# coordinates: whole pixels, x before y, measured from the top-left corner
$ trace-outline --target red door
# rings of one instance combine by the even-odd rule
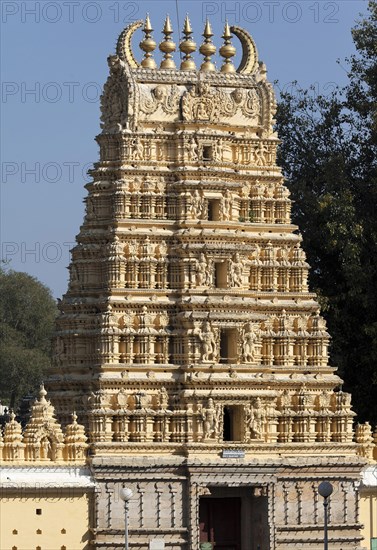
[[[241,550],[241,498],[201,498],[199,510],[200,536],[200,542],[203,543],[207,542],[212,544],[212,548],[219,550]]]

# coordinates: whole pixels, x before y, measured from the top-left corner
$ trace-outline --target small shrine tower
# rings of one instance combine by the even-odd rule
[[[93,181],[87,185],[86,216],[72,253],[69,288],[61,302],[57,330],[54,370],[48,382],[49,394],[61,422],[68,423],[74,409],[88,433],[93,474],[99,487],[96,506],[95,549],[120,548],[124,535],[123,504],[118,495],[123,485],[131,489],[129,536],[131,549],[165,548],[175,550],[222,548],[241,550],[298,548],[320,550],[323,527],[323,505],[316,488],[325,478],[333,484],[329,534],[332,550],[355,550],[361,543],[357,490],[363,460],[357,456],[350,396],[340,390],[341,381],[328,361],[329,336],[315,296],[308,288],[308,268],[297,227],[291,223],[289,193],[275,159],[278,139],[274,131],[275,97],[251,36],[240,27],[226,24],[219,53],[224,62],[217,69],[213,57],[216,51],[210,23],[206,23],[200,48],[196,44],[188,17],[178,46],[174,43],[171,21],[166,19],[159,48],[162,55],[158,63],[150,17],[130,25],[120,34],[115,55],[108,57],[110,73],[102,94],[102,133],[97,137],[101,156],[91,172]],[[139,64],[131,48],[132,35],[142,27],[144,36],[139,44],[144,56]],[[239,68],[233,65],[235,37],[243,48]],[[198,48],[202,59],[192,56]],[[179,49],[183,58],[173,55]]]

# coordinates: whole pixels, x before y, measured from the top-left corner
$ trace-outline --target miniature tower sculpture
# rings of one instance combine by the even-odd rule
[[[186,17],[180,49],[184,56],[180,70],[174,67],[171,20],[164,21],[161,69],[157,69],[151,53],[156,49],[149,18],[131,24],[118,38],[117,54],[109,57],[110,74],[101,98],[102,132],[97,137],[101,156],[91,172],[85,218],[72,253],[69,289],[61,302],[57,330],[54,371],[48,382],[49,393],[61,421],[70,425],[73,410],[88,430],[93,472],[100,487],[97,502],[96,548],[121,546],[123,538],[122,502],[116,497],[124,484],[131,489],[129,536],[132,546],[146,550],[153,538],[163,539],[168,548],[197,550],[215,541],[231,548],[318,549],[323,526],[317,488],[325,476],[336,486],[331,502],[333,550],[355,549],[360,539],[356,492],[360,465],[353,436],[350,396],[338,390],[342,382],[328,362],[329,337],[314,294],[307,287],[308,268],[297,227],[291,224],[289,193],[275,159],[278,139],[273,129],[275,106],[274,93],[251,36],[242,28],[225,26],[220,54],[224,61],[220,71],[215,70],[211,26],[207,20],[200,52],[205,58],[198,71],[191,56],[195,49],[190,22]],[[141,27],[146,36],[139,46],[146,53],[140,65],[130,47],[132,35]],[[243,53],[240,66],[234,70],[232,34],[240,40]]]

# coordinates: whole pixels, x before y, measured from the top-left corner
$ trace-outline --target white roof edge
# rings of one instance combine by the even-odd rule
[[[88,468],[78,467],[10,467],[5,466],[0,468],[0,487],[12,489],[19,488],[31,488],[40,487],[45,489],[64,488],[90,488],[96,486]]]
[[[370,465],[365,467],[362,471],[362,481],[361,488],[372,488],[376,487],[377,489],[377,464],[373,464],[375,465]]]

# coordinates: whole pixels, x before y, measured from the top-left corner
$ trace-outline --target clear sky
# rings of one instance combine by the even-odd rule
[[[177,28],[176,0],[131,1],[101,0],[96,2],[73,0],[11,1],[1,0],[1,76],[2,80],[1,115],[1,228],[2,258],[11,260],[12,269],[30,273],[48,286],[57,298],[66,291],[70,248],[83,220],[83,198],[86,193],[84,186],[88,179],[86,171],[98,157],[98,147],[93,139],[99,132],[99,96],[108,73],[107,56],[113,53],[118,35],[129,22],[144,18],[149,11],[154,30],[154,39],[159,42],[166,12],[170,14],[175,32]],[[314,84],[319,93],[327,93],[336,84],[343,84],[347,81],[345,58],[354,52],[351,30],[360,13],[366,13],[367,3],[363,0],[320,0],[191,1],[178,0],[180,26],[187,11],[193,26],[195,42],[200,46],[205,19],[207,14],[213,26],[215,44],[220,48],[224,22],[227,17],[230,24],[238,24],[250,31],[256,42],[260,59],[266,63],[270,81],[279,80],[281,89],[296,80],[303,86]],[[141,36],[136,34],[135,53],[140,60],[141,54],[137,44]],[[235,38],[234,45],[240,49]]]

